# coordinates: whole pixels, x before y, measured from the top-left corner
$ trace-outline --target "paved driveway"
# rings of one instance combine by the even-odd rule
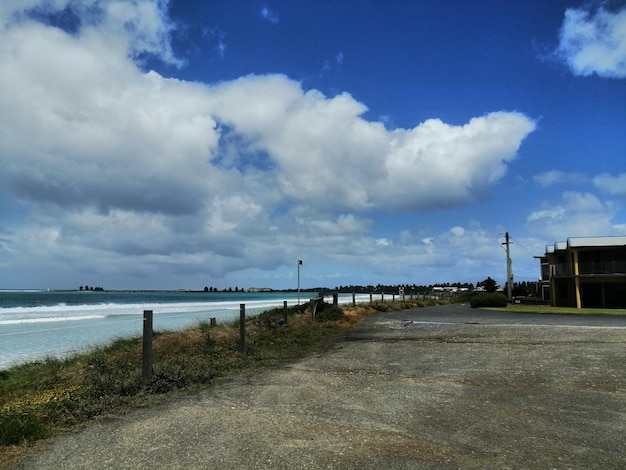
[[[486,324],[519,325],[544,325],[577,326],[626,327],[626,316],[594,315],[561,315],[505,312],[477,309],[473,309],[467,304],[452,304],[441,306],[406,310],[401,312],[390,312],[372,317],[367,321],[380,322],[386,318],[398,320],[433,321]]]

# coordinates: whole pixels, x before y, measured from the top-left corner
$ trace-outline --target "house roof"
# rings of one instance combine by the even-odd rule
[[[567,242],[556,242],[555,245],[555,249],[558,250],[565,250],[567,247]]]
[[[607,236],[603,237],[569,237],[566,242],[563,241],[557,242],[553,245],[546,246],[546,254],[555,252],[556,251],[563,251],[569,248],[596,247],[626,246],[626,236]]]
[[[576,237],[568,238],[567,243],[568,247],[595,247],[618,246],[626,246],[626,236],[608,236],[606,237]]]

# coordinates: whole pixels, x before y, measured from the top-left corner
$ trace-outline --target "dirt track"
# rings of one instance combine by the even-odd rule
[[[626,318],[534,316],[483,312],[455,305],[384,314],[368,319],[329,350],[296,363],[213,386],[192,396],[172,399],[168,403],[95,424],[82,431],[51,440],[32,453],[22,468],[29,469],[62,469],[319,468],[351,469],[468,468],[516,469],[525,468],[626,468]]]

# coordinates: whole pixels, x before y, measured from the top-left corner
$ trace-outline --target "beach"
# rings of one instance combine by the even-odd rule
[[[116,291],[94,292],[70,291],[0,291],[0,370],[16,364],[53,357],[63,357],[81,352],[93,347],[106,344],[116,338],[141,335],[143,325],[143,310],[154,310],[154,330],[178,330],[214,317],[219,323],[239,319],[240,305],[245,304],[247,314],[252,315],[268,309],[282,306],[286,300],[289,307],[298,303],[298,294],[293,292],[221,292],[217,293],[172,291]],[[352,294],[343,294],[338,298],[341,303],[352,302]],[[300,293],[301,301],[306,301],[312,293]]]

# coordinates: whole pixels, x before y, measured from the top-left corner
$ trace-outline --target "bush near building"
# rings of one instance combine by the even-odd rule
[[[485,294],[482,294],[472,297],[470,304],[472,308],[497,307],[506,307],[508,303],[507,299],[505,295],[501,293],[489,293]]]

